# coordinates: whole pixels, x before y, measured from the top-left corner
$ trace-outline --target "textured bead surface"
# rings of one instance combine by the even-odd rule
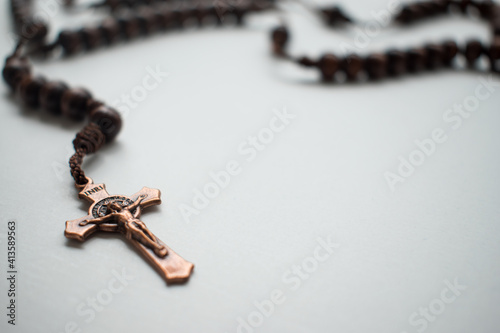
[[[407,69],[409,72],[413,72],[413,73],[422,71],[426,68],[427,58],[426,50],[422,48],[415,48],[407,51]]]
[[[97,124],[106,138],[106,142],[112,141],[117,135],[120,131],[122,126],[122,121],[119,113],[114,109],[104,105],[102,105],[93,109],[90,113],[90,122]]]
[[[350,54],[343,59],[342,64],[342,69],[345,73],[348,80],[353,80],[357,79],[359,74],[362,70],[364,66],[364,59],[363,59],[359,56],[355,54]]]
[[[320,58],[318,62],[318,66],[321,72],[322,78],[322,80],[328,82],[333,81],[335,73],[336,73],[339,68],[339,60],[335,55],[331,54],[325,54]]]
[[[10,88],[15,91],[18,85],[22,79],[29,76],[31,72],[31,66],[27,58],[23,57],[9,57],[6,61],[5,65],[2,72],[3,77],[5,81],[10,87]]]
[[[368,56],[365,60],[365,69],[370,79],[377,80],[381,79],[387,75],[387,57],[383,54],[376,53]]]
[[[403,52],[396,50],[391,50],[386,53],[387,57],[387,71],[389,75],[394,76],[399,76],[405,73],[406,71],[406,54]]]
[[[87,90],[80,88],[73,88],[65,91],[62,97],[61,102],[61,106],[62,114],[71,119],[78,121],[84,119],[86,115],[87,105],[92,96]]]
[[[68,88],[68,87],[65,83],[56,81],[55,81],[45,83],[41,88],[39,97],[40,99],[40,104],[42,108],[48,111],[53,114],[61,114],[61,103],[62,97]]]
[[[83,49],[83,42],[81,34],[77,31],[63,30],[59,35],[58,39],[58,43],[60,44],[63,49],[65,54],[69,56],[75,54],[79,52]]]
[[[466,44],[464,52],[465,57],[469,66],[474,66],[476,62],[479,58],[481,55],[483,51],[483,47],[480,41],[476,40],[469,40]]]
[[[41,87],[46,83],[46,79],[40,76],[36,77],[32,77],[28,76],[21,81],[19,85],[18,91],[18,95],[22,102],[26,105],[32,108],[38,108],[40,105],[40,100],[39,95]]]
[[[458,53],[458,47],[455,41],[450,40],[442,43],[443,49],[443,61],[444,65],[449,66],[450,66]]]
[[[427,68],[431,69],[435,69],[439,68],[443,66],[444,50],[442,46],[443,45],[433,44],[426,44],[425,48],[427,55],[426,60],[427,60],[426,64]]]

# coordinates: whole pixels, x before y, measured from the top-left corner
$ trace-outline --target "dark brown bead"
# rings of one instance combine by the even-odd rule
[[[396,50],[391,50],[386,53],[387,57],[387,71],[389,75],[394,76],[399,76],[405,73],[406,71],[406,54],[403,52]]]
[[[450,40],[442,43],[443,49],[443,63],[446,67],[451,65],[453,60],[456,56],[458,53],[458,47],[455,41]]]
[[[114,109],[104,105],[102,105],[93,109],[90,113],[90,122],[97,124],[106,138],[106,142],[110,142],[115,138],[120,131],[122,126],[122,121],[119,113]]]
[[[407,24],[413,21],[413,13],[410,8],[409,8],[406,6],[405,5],[397,15],[396,14],[395,21],[403,24]]]
[[[408,22],[412,22],[420,20],[425,17],[425,13],[422,7],[419,3],[415,3],[407,6],[407,8],[409,15],[408,14],[410,21]]]
[[[407,60],[407,71],[409,72],[413,72],[413,73],[422,71],[426,68],[427,58],[426,50],[422,48],[413,48],[415,49],[411,49],[406,52]]]
[[[62,97],[68,88],[68,87],[65,83],[56,81],[51,81],[53,82],[48,82],[43,85],[40,90],[39,95],[40,100],[40,104],[42,108],[48,111],[53,114],[61,114],[61,103]]]
[[[129,13],[128,14],[124,14],[119,17],[118,20],[119,25],[122,36],[127,39],[132,39],[138,37],[140,31],[138,19],[133,15]]]
[[[62,97],[61,102],[61,106],[62,114],[69,118],[73,120],[79,121],[84,119],[86,115],[87,105],[92,96],[87,90],[79,88],[73,88],[65,91]]]
[[[482,18],[487,19],[488,19],[492,16],[495,5],[495,3],[491,0],[484,0],[476,4],[476,8],[477,7],[480,14]]]
[[[370,79],[374,80],[378,80],[384,78],[387,74],[387,59],[386,55],[382,54],[375,53],[368,56],[365,60],[365,69]]]
[[[351,19],[345,14],[341,8],[337,6],[333,6],[333,7],[324,8],[320,10],[323,20],[327,25],[333,27],[337,25],[352,22],[352,19]]]
[[[62,47],[65,54],[66,55],[70,56],[82,51],[83,47],[83,43],[82,36],[78,31],[63,30],[59,35],[58,40],[59,45]]]
[[[433,44],[426,44],[425,48],[427,55],[427,62],[426,64],[428,69],[436,69],[443,66],[444,50],[442,46],[441,45]]]
[[[329,82],[333,81],[336,72],[338,71],[340,63],[338,58],[335,55],[331,54],[325,54],[320,58],[318,62],[318,66],[321,72],[323,82],[324,81]]]
[[[469,8],[472,4],[472,1],[470,0],[460,0],[459,6],[460,10],[464,13],[468,13],[467,12]]]
[[[317,62],[309,58],[310,57],[302,57],[297,60],[297,61],[299,64],[305,67],[313,67],[317,66]]]
[[[80,33],[82,37],[84,45],[87,50],[93,50],[99,47],[103,42],[103,40],[101,32],[99,28],[97,27],[85,27],[80,30]]]
[[[40,76],[34,77],[29,76],[23,79],[19,85],[18,91],[18,95],[21,100],[26,105],[32,108],[38,108],[40,105],[40,90],[42,86],[46,83],[46,79]]]
[[[48,28],[47,24],[42,21],[38,20],[37,21],[33,20],[28,20],[21,25],[20,31],[21,37],[30,41],[36,42],[40,42],[44,40],[48,33]]]
[[[493,71],[498,72],[500,69],[497,63],[500,58],[500,38],[495,38],[492,42],[487,52],[488,57],[490,64],[490,69]]]
[[[464,52],[465,57],[469,66],[474,66],[476,62],[480,57],[483,52],[483,47],[481,42],[477,40],[471,40],[466,43],[466,44]]]
[[[4,80],[9,86],[14,92],[18,85],[23,78],[30,76],[31,70],[31,65],[26,57],[21,57],[14,56],[7,58],[2,73]]]
[[[160,29],[160,25],[154,12],[149,10],[142,10],[137,16],[138,23],[140,32],[143,35],[148,35],[152,34],[156,32]]]
[[[363,59],[359,56],[355,54],[350,54],[344,58],[341,65],[342,69],[345,73],[348,80],[356,80],[359,74],[362,70],[364,66],[364,59]]]
[[[99,29],[103,37],[104,41],[105,42],[110,45],[116,43],[120,38],[120,28],[119,24],[117,20],[113,18],[106,18],[100,25]]]
[[[288,41],[289,37],[288,29],[284,26],[279,26],[272,31],[272,35],[273,51],[275,54],[282,55],[284,52],[284,48],[285,48]]]

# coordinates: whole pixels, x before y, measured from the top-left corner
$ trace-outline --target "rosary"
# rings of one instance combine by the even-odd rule
[[[76,29],[63,29],[52,43],[48,41],[49,25],[35,15],[34,0],[10,0],[11,13],[18,40],[15,50],[6,59],[2,74],[12,93],[25,105],[34,109],[41,108],[54,115],[61,115],[75,121],[87,120],[88,124],[77,134],[73,142],[75,152],[69,160],[70,171],[81,199],[87,200],[90,204],[87,216],[66,222],[65,236],[82,242],[97,231],[120,233],[155,267],[168,283],[181,283],[187,281],[195,265],[182,258],[153,234],[140,219],[143,208],[161,204],[160,190],[145,187],[131,196],[109,194],[104,184],[95,184],[91,178],[85,175],[82,167],[84,156],[98,152],[104,144],[112,142],[122,127],[121,115],[113,108],[94,98],[90,92],[81,88],[73,88],[60,81],[53,81],[33,74],[28,57],[47,57],[59,54],[67,57],[166,31],[182,29],[189,22],[194,22],[201,27],[210,19],[217,25],[229,24],[224,18],[231,16],[235,25],[243,25],[247,15],[265,11],[278,11],[279,0],[236,0],[232,2],[200,0],[101,0],[87,7],[109,12],[108,16],[97,24]],[[288,27],[283,23],[271,31],[272,54],[279,59],[293,62],[299,66],[318,70],[322,83],[374,81],[443,68],[460,70],[459,58],[465,59],[467,69],[500,72],[500,6],[489,0],[426,0],[404,4],[393,19],[393,24],[405,26],[437,16],[453,13],[459,13],[483,19],[491,28],[492,38],[489,46],[476,39],[469,40],[462,46],[451,40],[446,40],[441,43],[431,43],[403,50],[390,49],[383,53],[374,53],[367,55],[349,54],[342,57],[328,52],[316,59],[306,56],[295,56],[286,51],[290,35]],[[336,28],[355,23],[339,6],[326,6],[312,9],[328,28]],[[64,0],[64,5],[69,9],[79,7],[75,0]],[[488,69],[480,69],[481,60],[488,60]]]

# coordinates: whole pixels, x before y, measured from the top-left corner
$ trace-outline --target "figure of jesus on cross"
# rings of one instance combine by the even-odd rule
[[[142,200],[146,198],[146,195],[140,195],[138,199],[130,205],[123,207],[118,202],[112,202],[107,206],[110,212],[106,215],[98,218],[83,221],[79,223],[80,227],[89,224],[116,223],[119,228],[123,228],[126,238],[130,240],[133,238],[137,240],[146,246],[152,248],[157,255],[164,258],[168,252],[167,248],[159,242],[155,235],[151,232],[141,220],[139,220],[142,210],[140,204]]]

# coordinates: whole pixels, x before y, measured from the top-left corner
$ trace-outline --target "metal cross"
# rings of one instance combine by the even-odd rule
[[[186,282],[195,266],[181,257],[155,236],[140,219],[142,209],[155,205],[161,204],[160,191],[146,187],[129,197],[122,195],[109,195],[104,184],[94,184],[91,178],[88,182],[85,186],[80,187],[79,197],[92,203],[86,216],[66,222],[65,236],[69,238],[84,241],[91,235],[97,231],[114,232],[121,232],[138,249],[169,283],[175,283]]]

